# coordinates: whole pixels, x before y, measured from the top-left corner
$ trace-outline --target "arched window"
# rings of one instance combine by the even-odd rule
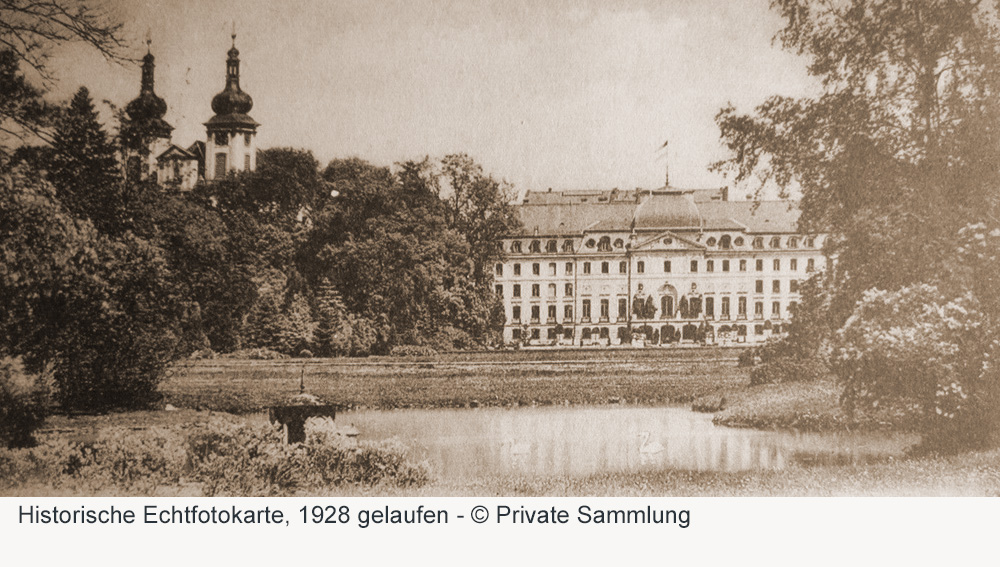
[[[556,240],[549,240],[546,245],[546,252],[549,253],[556,253],[558,249],[558,245]]]
[[[541,251],[541,244],[539,240],[534,240],[530,243],[529,247],[529,251],[532,253],[540,253]]]
[[[620,249],[624,247],[624,242],[623,240],[619,238],[614,241],[614,246],[616,249]]]
[[[731,249],[731,237],[728,235],[723,235],[719,241],[719,247],[722,249]]]
[[[666,295],[661,297],[661,317],[666,318],[672,318],[674,315],[674,305],[673,296]]]
[[[764,247],[764,241],[763,237],[755,237],[752,243],[752,247],[755,249],[763,249]]]
[[[795,237],[790,237],[787,242],[787,247],[790,248],[798,248],[798,239]]]
[[[562,247],[562,251],[565,253],[569,253],[573,252],[573,248],[574,248],[572,240],[565,240],[563,243]]]
[[[598,251],[610,251],[612,250],[610,237],[606,236],[601,237],[598,243]]]
[[[769,246],[776,249],[781,247],[780,237],[776,236],[775,236],[770,239],[770,241]]]
[[[815,246],[815,237],[807,237],[804,242],[804,246],[810,248],[814,248]]]
[[[511,243],[511,252],[514,253],[521,253],[522,251],[522,246],[520,241],[515,241]]]

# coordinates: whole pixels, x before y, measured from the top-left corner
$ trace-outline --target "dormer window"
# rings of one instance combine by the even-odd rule
[[[755,249],[763,249],[764,247],[764,241],[763,237],[755,237],[752,243],[752,247]]]
[[[744,237],[738,236],[733,241],[734,246],[741,247],[743,246],[745,242],[743,238]]]
[[[571,240],[565,240],[563,243],[562,247],[562,251],[566,253],[570,253],[573,252],[573,241]]]
[[[515,241],[511,243],[511,252],[514,253],[521,253],[522,251],[522,246],[520,241]]]
[[[723,235],[719,241],[719,247],[722,249],[731,249],[731,237],[728,235]]]
[[[715,237],[709,237],[707,241],[706,240],[706,245],[709,247],[713,247],[716,245],[717,241]]]
[[[614,246],[616,249],[620,249],[624,247],[624,242],[623,240],[619,238],[614,241]]]
[[[598,251],[611,251],[611,240],[609,236],[604,236],[599,240],[598,245]]]
[[[546,245],[546,252],[551,253],[556,253],[557,251],[557,241],[555,240],[549,240]]]
[[[770,248],[772,248],[776,249],[781,247],[780,237],[776,236],[770,239],[770,243],[769,244]]]
[[[539,240],[534,240],[530,243],[529,247],[529,251],[532,253],[540,253],[541,251],[541,244]]]
[[[585,244],[587,248],[594,248],[596,245],[596,241],[592,238],[591,238],[587,240]]]
[[[787,247],[790,248],[798,248],[798,239],[794,237],[790,237],[787,242]]]

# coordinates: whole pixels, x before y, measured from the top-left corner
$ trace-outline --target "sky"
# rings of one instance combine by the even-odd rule
[[[211,117],[210,100],[225,85],[225,60],[234,21],[241,61],[241,87],[255,99],[251,116],[260,123],[259,148],[286,146],[311,150],[322,165],[337,157],[359,157],[379,165],[462,152],[474,157],[490,174],[513,183],[517,191],[662,187],[667,166],[672,186],[691,188],[718,187],[728,182],[707,166],[726,155],[713,117],[728,103],[745,112],[774,94],[797,96],[814,94],[819,86],[805,73],[805,61],[771,43],[781,23],[764,0],[480,1],[412,0],[400,2],[293,0],[279,1],[105,0],[105,9],[123,24],[132,57],[145,55],[147,34],[156,60],[156,91],[169,105],[165,119],[175,127],[173,142],[184,147],[205,136],[203,123]],[[79,44],[53,51],[52,65],[57,78],[49,96],[68,99],[79,86],[87,86],[95,100],[107,100],[122,107],[139,93],[140,66],[111,64]],[[668,156],[657,150],[669,139]]]

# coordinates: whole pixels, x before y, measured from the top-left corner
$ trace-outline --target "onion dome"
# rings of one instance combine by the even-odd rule
[[[143,124],[150,133],[163,137],[169,137],[173,128],[162,119],[167,111],[167,103],[154,92],[154,56],[148,51],[143,59],[141,89],[139,96],[128,104],[125,109],[129,117],[136,123]]]
[[[257,126],[256,122],[247,115],[253,106],[253,101],[250,95],[241,90],[239,82],[239,52],[235,46],[235,33],[233,39],[233,47],[228,51],[226,81],[225,89],[213,97],[211,106],[216,115],[210,120],[210,124],[232,123]]]

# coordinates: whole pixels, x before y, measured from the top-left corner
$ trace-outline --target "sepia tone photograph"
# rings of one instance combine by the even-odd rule
[[[389,1],[0,0],[0,496],[994,496],[1000,494],[1000,59],[1000,2],[981,0],[431,0]]]

